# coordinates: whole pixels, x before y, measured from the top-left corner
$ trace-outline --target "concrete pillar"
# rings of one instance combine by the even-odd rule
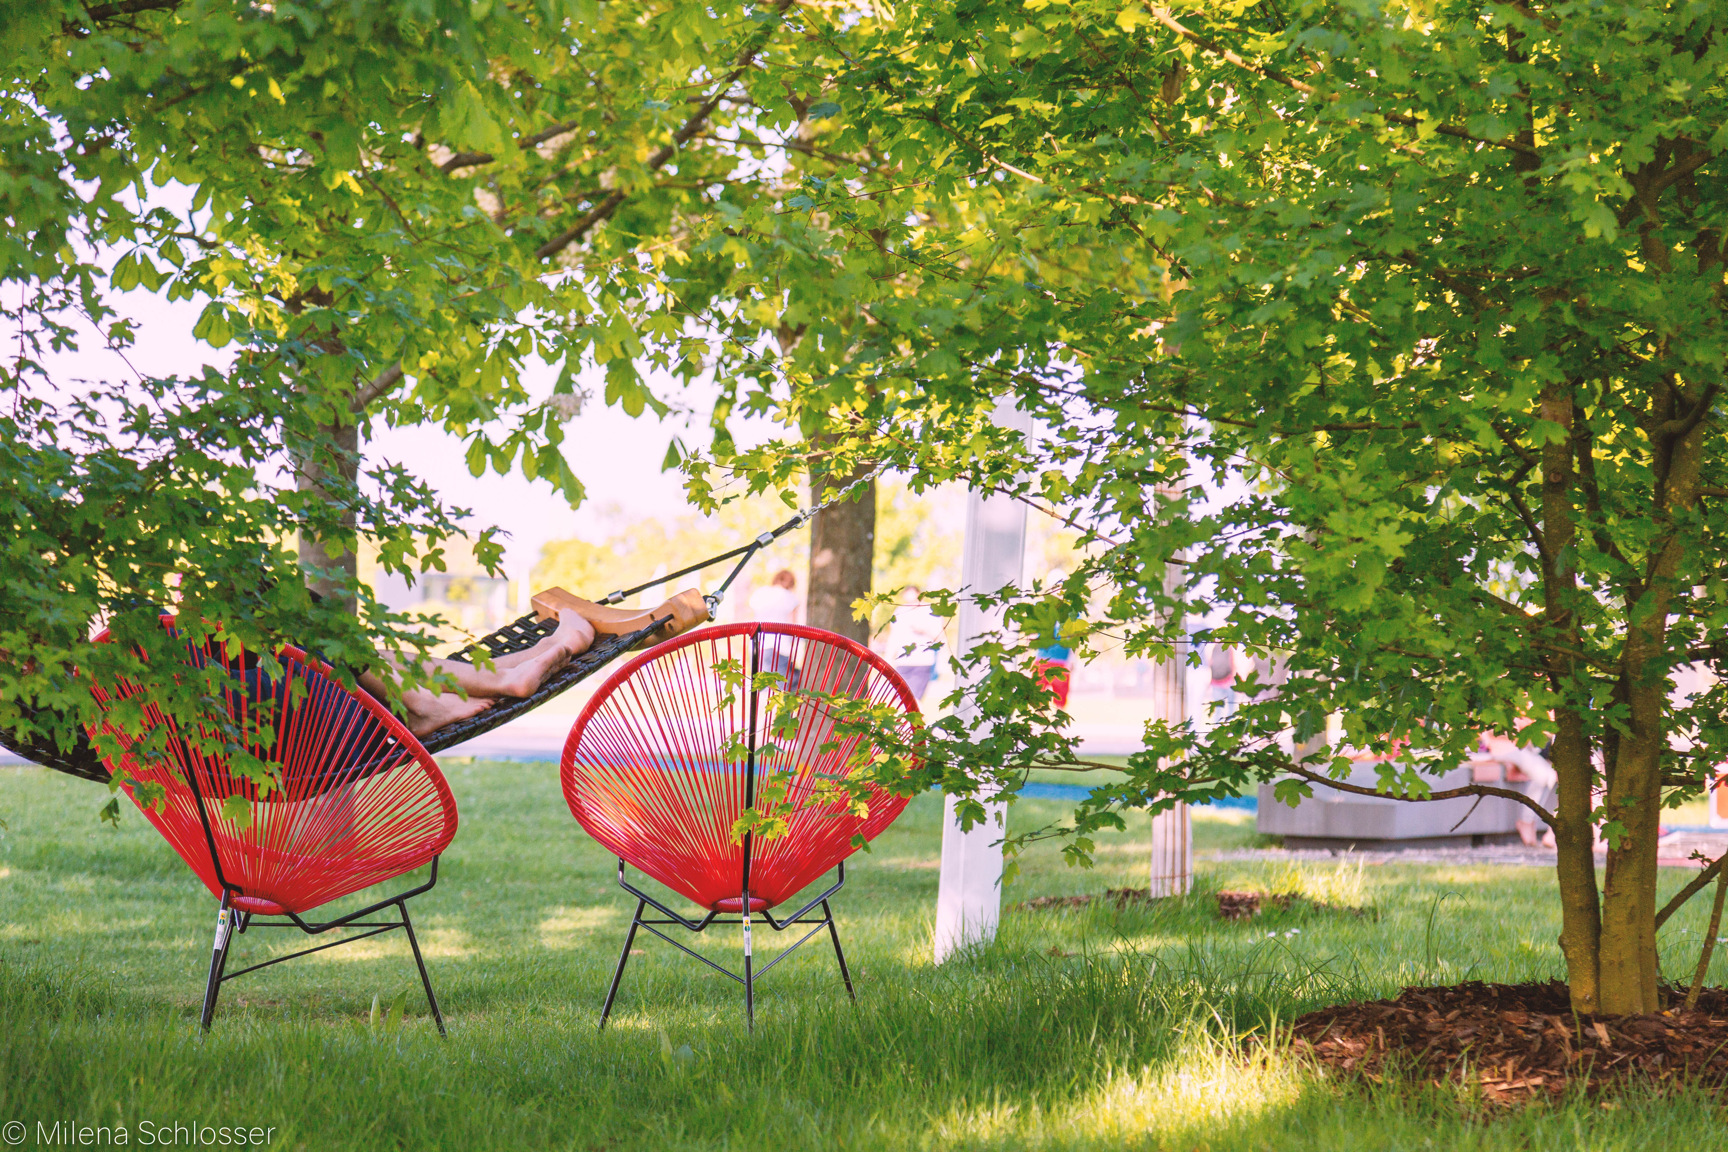
[[[993,940],[999,922],[1006,804],[986,801],[987,820],[963,832],[956,818],[956,799],[946,797],[940,880],[934,939],[934,959],[939,965],[961,948]],[[968,596],[1022,581],[1027,506],[1009,498],[972,492],[968,498],[961,573],[962,594]],[[959,652],[964,656],[985,634],[997,631],[1003,625],[1000,612],[985,612],[971,599],[963,599],[959,611]],[[1006,403],[999,405],[994,418],[1001,426],[1025,432],[1030,430],[1030,418]],[[970,697],[962,704],[960,715],[969,722],[977,717]]]

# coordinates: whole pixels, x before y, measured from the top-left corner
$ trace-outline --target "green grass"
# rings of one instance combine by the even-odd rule
[[[452,1033],[441,1042],[427,1018],[404,940],[391,936],[276,967],[227,985],[214,1032],[200,1039],[195,1021],[213,925],[213,902],[143,820],[129,810],[118,830],[97,824],[102,789],[35,769],[0,769],[0,1122],[36,1121],[128,1126],[137,1147],[141,1121],[274,1127],[274,1149],[1144,1149],[1719,1148],[1725,1113],[1704,1094],[1630,1091],[1609,1102],[1574,1099],[1499,1116],[1452,1092],[1338,1085],[1282,1055],[1254,1063],[1240,1056],[1234,1039],[1332,1001],[1389,994],[1405,983],[1544,978],[1559,972],[1551,876],[1542,870],[1203,863],[1196,897],[1140,908],[1007,913],[994,947],[937,969],[928,958],[939,852],[939,803],[922,797],[853,869],[836,907],[861,996],[856,1009],[845,1000],[829,953],[816,949],[782,964],[763,986],[755,1035],[747,1035],[735,986],[652,940],[632,963],[611,1029],[593,1027],[630,908],[613,881],[613,864],[570,820],[550,765],[455,763],[448,767],[463,823],[435,890],[414,907]],[[1052,846],[1031,852],[1007,900],[1144,884],[1145,818],[1102,844],[1094,872],[1065,869]],[[1236,925],[1217,921],[1205,893],[1239,887],[1298,892],[1369,915],[1294,909]],[[1197,814],[1200,851],[1254,843],[1249,813]],[[1706,910],[1695,906],[1664,930],[1665,965],[1686,968]],[[369,1006],[411,988],[409,1021],[394,1034],[366,1026]],[[1059,804],[1024,802],[1015,821],[1052,819]],[[664,1060],[660,1033],[695,1057]],[[247,935],[241,956],[272,945]],[[736,954],[735,936],[708,945]]]

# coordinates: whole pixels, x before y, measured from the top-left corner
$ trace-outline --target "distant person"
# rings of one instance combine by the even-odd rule
[[[782,569],[773,576],[771,582],[754,590],[749,600],[749,608],[752,618],[759,622],[797,625],[803,623],[804,609],[803,598],[797,593],[797,578],[790,569]]]
[[[1212,642],[1208,647],[1206,665],[1209,675],[1209,698],[1212,702],[1211,719],[1214,724],[1221,722],[1229,717],[1234,710],[1236,701],[1235,682],[1239,672],[1246,671],[1236,650],[1217,642]]]
[[[1529,798],[1550,811],[1554,809],[1557,790],[1557,773],[1551,762],[1551,746],[1541,750],[1521,745],[1515,740],[1498,733],[1487,733],[1482,736],[1477,755],[1471,763],[1498,763],[1504,766],[1504,781],[1510,785],[1522,785],[1522,790]],[[1540,826],[1529,809],[1520,809],[1521,814],[1515,821],[1515,828],[1525,846],[1541,845],[1552,848],[1556,845],[1551,828]]]
[[[782,569],[773,576],[770,583],[757,588],[749,598],[749,610],[754,620],[763,623],[798,625],[804,623],[804,603],[797,590],[797,578],[790,569]],[[765,670],[785,677],[785,687],[791,689],[797,687],[798,673],[793,666],[793,639],[782,637],[764,647]]]
[[[916,700],[921,701],[934,677],[939,655],[938,647],[944,639],[945,631],[943,623],[921,599],[921,589],[914,584],[901,589],[901,596],[913,600],[913,604],[897,608],[888,628],[884,645],[887,658],[897,672],[906,682]]]

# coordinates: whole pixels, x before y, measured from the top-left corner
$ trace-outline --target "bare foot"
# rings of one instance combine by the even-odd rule
[[[587,650],[594,643],[596,635],[592,624],[572,608],[560,608],[559,613],[559,626],[553,634],[552,639],[560,644],[567,654],[562,663]]]
[[[464,698],[451,693],[410,692],[404,694],[404,707],[408,714],[407,727],[415,736],[424,736],[457,721],[473,717],[491,706],[492,700],[481,698]]]
[[[564,608],[559,610],[559,626],[549,638],[550,643],[544,655],[517,665],[500,673],[497,690],[500,696],[528,697],[556,671],[593,644],[596,635],[592,625],[573,609]]]

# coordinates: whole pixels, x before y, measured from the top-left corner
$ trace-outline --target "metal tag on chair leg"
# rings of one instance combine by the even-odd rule
[[[753,1031],[754,1008],[753,1003],[753,966],[751,921],[749,909],[749,895],[747,889],[743,901],[742,927],[744,950],[744,978],[747,1018],[747,1026]]]
[[[229,903],[229,894],[225,892],[219,907],[209,976],[201,1016],[201,1029],[207,1032],[211,1025],[232,937],[234,912]]]

